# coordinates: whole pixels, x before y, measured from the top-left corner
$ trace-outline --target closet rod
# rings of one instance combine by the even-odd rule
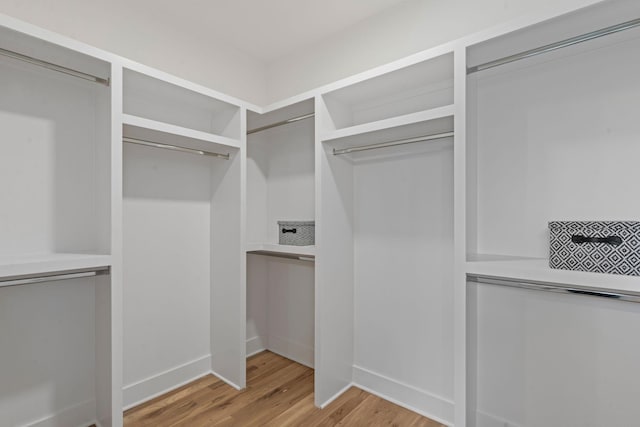
[[[54,273],[55,274],[40,274],[19,276],[0,279],[0,287],[15,286],[19,285],[34,284],[53,281],[67,280],[71,279],[80,278],[92,277],[109,274],[109,267],[103,267],[90,270],[72,270]]]
[[[127,137],[123,137],[123,142],[128,143],[151,147],[171,150],[174,151],[184,152],[193,154],[209,156],[220,158],[227,160],[229,160],[230,156],[228,153],[226,154],[193,149],[172,145],[133,138]]]
[[[617,291],[612,291],[605,289],[583,289],[560,284],[541,282],[531,282],[481,276],[470,276],[467,281],[482,284],[486,284],[503,286],[523,289],[566,294],[590,296],[629,302],[640,303],[640,294],[628,293]]]
[[[247,131],[247,135],[248,135],[276,127],[292,123],[302,120],[314,117],[316,113],[311,113],[299,116],[278,122],[250,130]]]
[[[12,58],[48,69],[62,73],[107,86],[110,86],[110,80],[69,68],[32,57],[6,49],[0,48],[0,55]]]
[[[507,64],[513,62],[553,51],[616,33],[635,28],[640,26],[640,18],[633,20],[574,37],[522,52],[499,59],[475,66],[467,68],[467,74],[470,74]]]
[[[448,138],[454,136],[454,132],[447,132],[443,133],[417,137],[380,143],[339,149],[333,149],[333,155],[339,155],[362,151],[382,148],[408,144],[419,142],[435,140]]]

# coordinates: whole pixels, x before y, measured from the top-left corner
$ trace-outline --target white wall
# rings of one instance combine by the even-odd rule
[[[136,61],[162,70],[230,95],[258,104],[265,103],[264,67],[262,63],[246,54],[229,46],[228,40],[217,40],[199,32],[198,28],[156,9],[141,8],[135,1],[117,0],[104,1],[94,0],[60,0],[56,1],[38,0],[27,1],[19,0],[0,0],[0,12]]]
[[[210,370],[210,255],[211,165],[208,159],[188,154],[128,145],[124,149],[124,202],[123,206],[124,264],[124,404],[128,406]]]
[[[547,10],[552,7],[556,9],[575,7],[586,4],[588,0],[407,0],[399,5],[363,21],[344,31],[271,62],[267,64],[266,73],[267,95],[269,102],[277,101],[389,62],[420,51],[529,14]]]

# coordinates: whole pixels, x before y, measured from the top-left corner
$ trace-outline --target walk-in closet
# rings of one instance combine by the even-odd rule
[[[552,0],[512,2],[464,2],[464,6],[413,0],[326,2],[242,2],[172,2],[111,2],[100,10],[84,3],[61,0],[46,8],[38,2],[0,2],[0,427],[283,426],[370,425],[484,427],[631,427],[640,417],[635,363],[640,351],[640,205],[637,195],[640,124],[640,3],[636,0]]]

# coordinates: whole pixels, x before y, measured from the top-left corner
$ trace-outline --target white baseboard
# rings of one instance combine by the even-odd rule
[[[314,347],[305,345],[287,339],[275,336],[269,336],[267,348],[268,350],[306,366],[314,369]]]
[[[52,415],[48,416],[27,424],[28,427],[66,427],[71,426],[86,427],[95,423],[96,413],[96,403],[93,399],[66,408]]]
[[[479,411],[478,411],[476,416],[476,420],[475,427],[520,427],[522,426],[518,424],[507,420],[494,415]]]
[[[246,357],[249,357],[259,353],[267,349],[265,344],[266,340],[261,337],[257,336],[246,340]]]
[[[197,359],[147,378],[141,381],[124,386],[123,391],[123,405],[125,410],[138,405],[181,386],[186,384],[211,372],[211,356],[207,355]]]
[[[334,395],[320,405],[320,409],[324,409],[326,407],[338,398],[350,388],[355,385],[353,383],[349,383]]]
[[[405,408],[448,426],[453,426],[454,410],[454,403],[448,400],[412,386],[393,379],[358,366],[354,366],[353,371],[353,382],[355,386]]]
[[[219,379],[237,390],[243,390],[244,388],[245,387],[241,387],[237,384],[236,384],[225,377],[219,374],[214,371],[211,371],[210,373]]]

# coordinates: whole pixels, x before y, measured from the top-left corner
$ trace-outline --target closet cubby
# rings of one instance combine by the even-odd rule
[[[357,95],[368,101],[389,102],[383,115],[360,115],[354,112],[354,120],[345,124],[353,126],[322,134],[318,149],[321,205],[318,210],[322,233],[317,251],[319,325],[320,358],[327,361],[320,373],[331,372],[331,381],[325,381],[316,389],[318,402],[351,380],[364,387],[373,387],[384,377],[422,391],[419,398],[437,419],[453,419],[453,407],[445,402],[453,397],[453,149],[454,114],[451,82],[453,78],[452,55],[445,55],[355,84],[324,96],[318,102],[324,122],[318,123],[321,129],[331,128],[336,121],[334,103],[338,96]],[[342,368],[351,365],[350,372]]]
[[[160,127],[162,123],[185,129],[174,128],[176,133],[187,133],[191,130],[208,134],[198,137],[207,140],[216,136],[229,138],[238,141],[240,140],[240,110],[239,106],[193,91],[174,83],[137,71],[125,68],[124,73],[124,101],[123,110],[126,115],[132,116],[127,120],[134,120],[133,116],[158,122]]]
[[[0,310],[3,320],[0,324],[0,425],[87,425],[101,421],[105,427],[119,409],[111,391],[120,385],[113,373],[111,316],[112,214],[112,109],[111,64],[104,55],[92,56],[89,49],[75,50],[36,38],[8,27],[0,27],[0,131],[3,141],[0,147],[0,197],[3,201],[0,216]]]
[[[35,255],[34,262],[48,254],[52,263],[58,253],[109,254],[110,158],[110,88],[104,85],[91,82],[2,55],[0,59],[1,75],[0,123],[4,142],[0,150],[1,195],[3,202],[0,224],[0,259]],[[96,74],[108,80],[111,66],[103,61],[2,28],[0,48]]]
[[[448,53],[440,56],[383,74],[366,80],[337,89],[322,95],[328,120],[322,124],[321,130],[323,139],[330,138],[335,131],[337,138],[345,133],[364,132],[390,126],[398,121],[402,124],[429,119],[423,116],[430,110],[453,105],[453,54]]]
[[[194,378],[212,372],[239,388],[244,387],[244,289],[239,286],[244,276],[242,195],[240,125],[240,107],[180,86],[176,79],[165,80],[159,75],[147,75],[124,69],[123,158],[123,264],[124,306],[123,314],[124,374],[123,400],[125,409]]]
[[[266,129],[265,127],[295,118],[310,116],[315,112],[314,100],[310,99],[262,114],[249,112],[247,119],[247,253],[247,301],[246,350],[248,356],[263,350],[269,350],[310,367],[315,367],[315,269],[314,264],[315,246],[279,245],[279,231],[277,222],[284,220],[315,220],[315,119],[310,117]]]
[[[247,140],[248,177],[247,182],[247,240],[250,248],[258,248],[262,245],[270,245],[264,249],[278,249],[279,235],[277,221],[286,220],[313,220],[315,215],[314,145],[315,137],[314,118],[310,118],[249,134]],[[267,125],[314,112],[313,100],[307,100],[279,110],[261,115],[252,112],[248,112],[248,131]],[[309,252],[310,247],[299,247],[304,251]],[[295,246],[283,249],[296,250]]]
[[[635,28],[483,71],[472,72],[467,78],[467,124],[468,224],[467,248],[468,272],[472,273],[535,279],[543,281],[589,285],[605,282],[612,286],[629,284],[634,278],[595,274],[552,270],[548,267],[549,236],[547,226],[550,220],[629,220],[637,217],[640,206],[637,198],[630,197],[640,176],[634,162],[640,154],[637,142],[640,126],[634,116],[640,91],[637,76],[640,70],[640,30]],[[470,68],[525,50],[588,33],[622,23],[640,15],[638,3],[622,1],[596,5],[469,47],[467,56]]]

